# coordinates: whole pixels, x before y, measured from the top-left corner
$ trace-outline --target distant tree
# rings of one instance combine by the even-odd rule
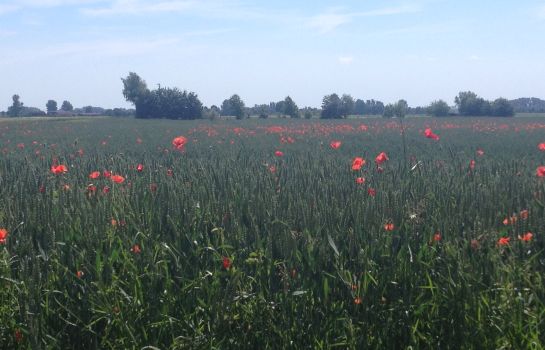
[[[221,115],[228,116],[234,116],[238,119],[242,119],[244,116],[245,105],[242,99],[236,94],[235,94],[229,98],[223,101],[221,109]]]
[[[137,118],[158,118],[181,119],[196,119],[202,117],[203,107],[197,95],[193,92],[181,91],[176,88],[162,88],[160,85],[156,90],[150,91],[147,87],[146,83],[135,73],[131,72],[126,78],[121,78],[124,86],[123,94],[127,101],[131,102],[135,105],[136,111],[135,113]]]
[[[210,108],[211,111],[219,116],[221,112],[220,108],[215,105],[212,105]]]
[[[513,107],[507,99],[503,98],[498,98],[492,103],[491,108],[491,114],[494,116],[506,117],[510,117],[514,115],[514,109]]]
[[[489,115],[491,111],[490,108],[490,104],[482,98],[478,97],[475,93],[470,91],[460,92],[458,96],[455,97],[455,102],[458,108],[460,114],[466,116],[474,116]]]
[[[514,113],[545,113],[545,101],[538,98],[533,97],[531,98],[519,98],[514,100],[508,101],[514,108]]]
[[[135,104],[144,96],[149,92],[146,82],[139,77],[136,73],[130,72],[126,78],[122,78],[123,86],[124,84],[123,94],[126,100]]]
[[[335,119],[341,117],[341,100],[337,94],[333,93],[334,94],[324,96],[322,103],[322,107],[321,118],[326,119]]]
[[[270,105],[263,104],[261,105],[255,105],[253,109],[253,114],[257,114],[259,118],[265,119],[269,117]]]
[[[366,114],[366,105],[364,101],[360,99],[358,99],[355,101],[354,108],[354,114],[358,115],[362,115]]]
[[[73,111],[73,109],[74,109],[72,105],[69,101],[65,100],[62,104],[61,106],[61,110],[69,112]]]
[[[136,109],[136,118],[146,118],[150,117],[150,112],[152,108],[153,103],[153,99],[147,86],[146,82],[139,77],[136,73],[130,72],[126,78],[121,78],[124,86],[123,90],[123,94],[126,100],[134,104]]]
[[[384,113],[385,106],[384,105],[381,101],[377,101],[373,99],[369,100],[367,100],[365,104],[366,108],[366,114],[375,115],[383,115]]]
[[[404,118],[406,115],[408,111],[408,104],[405,100],[401,99],[394,105],[394,116],[396,116],[398,118]]]
[[[450,108],[446,102],[442,100],[436,100],[438,101],[433,101],[428,108],[428,114],[433,116],[436,117],[441,117],[448,116],[449,114]]]
[[[491,116],[492,114],[492,106],[490,102],[481,98],[479,100],[480,107],[479,114],[477,115],[484,116]]]
[[[19,117],[23,108],[23,104],[20,100],[20,96],[16,94],[12,96],[12,100],[13,100],[12,106],[8,107],[8,111],[7,112],[8,116],[13,117]]]
[[[283,110],[283,114],[290,116],[292,118],[298,118],[300,117],[299,113],[299,109],[297,105],[295,103],[290,96],[287,96],[284,100]]]
[[[274,104],[274,112],[278,113],[279,114],[284,114],[285,108],[285,100],[282,100],[275,103]]]
[[[54,100],[48,100],[46,104],[46,108],[48,116],[56,113],[58,108],[57,107],[57,102]]]
[[[347,94],[343,94],[341,98],[340,113],[344,118],[353,113],[354,109],[354,104],[355,106],[354,100],[351,95]]]
[[[393,104],[388,104],[384,107],[383,112],[383,117],[387,118],[391,118],[394,117],[395,113],[395,105]]]

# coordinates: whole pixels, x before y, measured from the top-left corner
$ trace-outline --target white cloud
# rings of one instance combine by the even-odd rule
[[[338,58],[338,62],[343,65],[348,65],[353,63],[354,61],[354,57],[352,56],[341,56],[339,57]]]
[[[94,8],[83,8],[82,12],[87,15],[96,16],[121,15],[123,14],[128,15],[132,15],[167,12],[184,12],[194,8],[200,3],[192,0],[172,0],[154,1],[132,0],[114,0],[109,6]]]
[[[13,4],[0,4],[0,15],[18,10],[19,8],[19,7]]]
[[[34,61],[43,59],[60,57],[65,58],[76,56],[92,57],[118,57],[142,55],[160,52],[174,52],[174,48],[178,46],[182,40],[175,37],[161,37],[159,38],[130,38],[122,39],[102,40],[86,42],[70,42],[52,45],[39,48],[14,50],[12,55],[5,57],[0,57],[0,62],[5,64],[17,62],[22,59],[26,61]],[[192,50],[187,45],[183,45],[185,51]]]
[[[13,31],[5,30],[1,30],[0,28],[0,37],[8,37],[13,36],[17,34],[17,32]]]
[[[542,5],[539,9],[538,7],[537,14],[538,18],[543,19],[545,19],[545,5]]]
[[[352,16],[348,14],[323,14],[312,17],[308,22],[309,26],[316,28],[322,33],[326,33],[332,31],[338,27],[351,21],[352,20]]]
[[[473,54],[468,57],[468,60],[473,61],[482,61],[483,59],[483,58],[477,55]]]
[[[345,13],[329,12],[317,15],[312,17],[307,20],[307,24],[311,27],[316,28],[322,33],[330,32],[342,25],[352,22],[355,18],[366,17],[388,16],[406,14],[420,12],[421,10],[420,6],[416,5],[403,5],[405,6],[380,8],[378,9],[368,11],[349,13]]]

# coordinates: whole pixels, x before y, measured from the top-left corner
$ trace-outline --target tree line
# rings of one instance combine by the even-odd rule
[[[47,100],[45,112],[38,108],[24,106],[18,94],[13,96],[11,106],[3,114],[11,117],[26,116],[59,115],[87,115],[132,116],[145,119],[161,118],[174,119],[186,119],[215,118],[221,116],[233,116],[239,119],[251,116],[266,118],[272,115],[295,118],[306,118],[319,117],[325,119],[334,119],[345,118],[349,116],[380,115],[387,118],[395,117],[402,118],[409,114],[425,114],[437,117],[456,116],[491,116],[508,117],[518,113],[545,113],[545,101],[535,98],[525,98],[509,101],[502,97],[489,102],[470,91],[460,92],[455,98],[453,107],[443,100],[433,101],[428,107],[409,107],[407,101],[402,99],[394,103],[388,104],[372,99],[355,99],[349,94],[340,95],[333,93],[323,97],[321,108],[306,107],[301,109],[290,96],[286,96],[283,100],[247,107],[241,97],[235,94],[223,101],[220,107],[213,105],[209,107],[204,106],[196,93],[176,88],[167,88],[159,86],[151,91],[144,80],[134,72],[130,72],[128,76],[122,79],[123,87],[122,93],[126,100],[132,103],[136,109],[114,108],[110,109],[88,106],[75,109],[69,101],[64,100],[59,110],[56,100]]]
[[[50,99],[45,105],[46,109],[44,111],[39,108],[25,106],[21,100],[19,95],[16,94],[12,96],[12,104],[8,107],[7,112],[0,112],[0,116],[15,117],[29,117],[52,116],[89,116],[94,115],[118,117],[125,117],[134,116],[136,110],[121,108],[106,109],[100,107],[86,106],[79,108],[74,108],[70,102],[66,100],[63,101],[60,109],[59,110],[57,101]]]

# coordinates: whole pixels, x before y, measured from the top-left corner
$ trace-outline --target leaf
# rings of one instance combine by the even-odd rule
[[[328,236],[328,242],[330,246],[331,246],[334,251],[336,256],[338,257],[340,255],[336,245],[333,240],[331,236],[328,233],[327,238]]]
[[[297,296],[302,295],[307,293],[307,291],[303,290],[299,290],[301,291],[295,291],[291,294],[294,296]]]

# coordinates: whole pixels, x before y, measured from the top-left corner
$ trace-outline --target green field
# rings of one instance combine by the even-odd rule
[[[0,272],[0,343],[2,348],[99,349],[330,349],[408,349],[542,349],[545,342],[545,177],[538,177],[535,170],[545,163],[545,153],[537,148],[545,139],[545,117],[509,119],[411,118],[404,121],[404,133],[398,120],[371,119],[332,121],[304,120],[229,120],[182,122],[158,120],[102,119],[0,121],[0,229]],[[188,138],[183,149],[176,149],[171,142],[179,135]],[[367,160],[360,170],[351,169],[355,156]],[[427,127],[440,137],[439,141],[423,136]],[[374,158],[383,151],[389,159],[378,165]],[[339,148],[330,147],[333,140],[342,142]],[[115,175],[125,178],[116,184]]]

